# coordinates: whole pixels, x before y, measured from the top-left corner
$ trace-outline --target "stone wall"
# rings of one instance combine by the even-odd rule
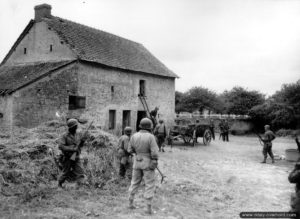
[[[35,23],[28,33],[19,44],[6,62],[6,64],[28,63],[32,62],[53,61],[58,61],[74,59],[76,58],[74,54],[64,42],[60,40],[56,33],[52,30],[48,28],[48,25],[44,22]],[[52,45],[52,51],[50,51],[50,45]],[[24,54],[24,48],[26,48],[26,54]]]
[[[57,114],[66,117],[68,110],[68,98],[70,94],[77,94],[77,68],[76,64],[72,64],[72,65],[64,68],[54,73],[52,73],[46,77],[18,91],[13,94],[14,98],[13,113],[14,121],[14,125],[18,126],[27,127],[34,127],[38,125],[43,122],[55,119],[58,119]]]
[[[8,96],[2,97],[0,95],[0,114],[1,112],[0,119],[0,131],[4,131],[6,132],[10,130],[12,125],[12,116],[13,102],[13,98],[12,96]]]
[[[146,84],[146,100],[149,105],[150,110],[154,109],[155,105],[159,107],[159,116],[165,120],[167,125],[169,126],[173,124],[175,113],[175,79],[154,76],[147,74],[141,74],[133,73],[101,67],[99,65],[95,66],[84,64],[79,66],[79,94],[87,97],[87,108],[82,115],[82,117],[87,118],[94,119],[96,124],[106,130],[118,135],[121,135],[123,116],[123,110],[131,110],[131,116],[130,125],[135,131],[137,116],[137,111],[143,111],[144,109],[138,97],[140,80],[145,80]],[[108,130],[109,118],[109,110],[116,110],[116,128],[113,130]],[[112,94],[112,87],[113,85],[114,94]]]

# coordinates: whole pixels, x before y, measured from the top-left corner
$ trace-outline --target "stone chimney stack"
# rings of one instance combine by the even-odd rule
[[[42,5],[38,5],[34,7],[35,13],[35,21],[38,22],[42,21],[42,18],[51,18],[51,7],[52,9],[51,5],[45,4],[40,4]]]

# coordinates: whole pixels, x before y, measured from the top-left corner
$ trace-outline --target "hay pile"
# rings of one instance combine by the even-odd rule
[[[33,190],[38,193],[39,189],[48,185],[56,181],[59,174],[59,168],[57,164],[57,156],[60,152],[57,143],[59,136],[67,130],[64,122],[58,121],[50,121],[36,128],[30,129],[15,129],[12,138],[0,138],[0,185],[1,193],[6,196],[25,195],[24,200],[36,194],[28,194]],[[103,187],[109,180],[113,179],[117,172],[117,161],[116,157],[117,137],[93,127],[83,148],[81,156],[83,165],[87,178],[86,186],[97,187]],[[83,125],[79,125],[79,131],[85,128]]]

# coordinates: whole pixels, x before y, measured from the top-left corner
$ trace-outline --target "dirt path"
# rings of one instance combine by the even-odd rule
[[[209,146],[199,145],[195,147],[176,145],[173,149],[167,148],[165,153],[161,153],[160,164],[161,169],[167,177],[166,183],[160,185],[158,176],[157,191],[154,202],[154,216],[144,218],[239,218],[240,211],[288,211],[290,195],[293,190],[293,185],[289,184],[287,177],[294,164],[283,160],[278,160],[273,166],[268,159],[268,164],[261,164],[262,157],[261,147],[255,137],[231,137],[230,142],[226,143],[216,140]],[[18,204],[11,208],[9,216],[22,216],[30,218],[38,217],[57,218],[139,218],[143,217],[143,209],[144,203],[141,191],[137,197],[136,202],[138,209],[131,211],[126,208],[127,198],[128,181],[123,181],[116,185],[109,185],[101,190],[90,190],[84,189],[76,190],[69,188],[65,191],[59,192],[54,188],[49,190],[49,197],[34,200],[26,204]],[[292,139],[275,139],[274,146],[274,153],[284,156],[284,150],[288,148],[296,148]]]

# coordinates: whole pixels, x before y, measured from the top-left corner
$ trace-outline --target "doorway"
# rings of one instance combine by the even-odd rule
[[[136,127],[136,131],[139,131],[140,130],[139,126],[140,122],[142,119],[147,117],[147,115],[146,111],[138,111],[137,114],[137,120]]]
[[[123,117],[122,126],[122,131],[123,133],[126,126],[130,126],[131,124],[130,125],[131,117],[131,111],[129,110],[125,110],[123,111],[123,115],[122,119]]]

